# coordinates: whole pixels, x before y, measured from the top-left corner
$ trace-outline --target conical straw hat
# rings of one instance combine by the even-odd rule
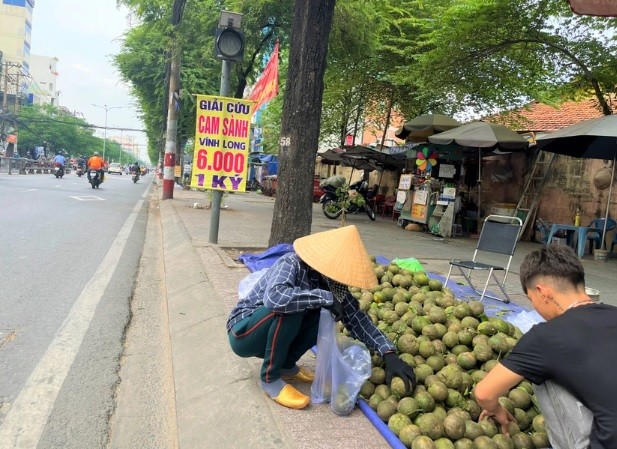
[[[366,289],[370,289],[376,286],[377,282],[372,263],[361,239],[356,226],[352,225],[317,233],[296,239],[293,245],[295,251],[301,259],[311,267],[323,275],[342,284]]]

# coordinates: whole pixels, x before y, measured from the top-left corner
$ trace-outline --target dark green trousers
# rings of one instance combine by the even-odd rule
[[[263,362],[260,375],[262,381],[269,383],[281,378],[281,369],[292,369],[304,353],[316,344],[317,338],[320,310],[308,310],[300,313],[288,314],[276,313],[262,306],[250,316],[237,323],[228,334],[231,347],[236,354],[242,357],[256,357],[263,358]]]

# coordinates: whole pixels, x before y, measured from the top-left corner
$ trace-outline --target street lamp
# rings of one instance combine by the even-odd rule
[[[103,160],[105,160],[106,140],[107,120],[108,115],[108,111],[114,109],[119,109],[123,107],[109,107],[106,105],[100,105],[92,104],[93,106],[101,108],[105,110],[105,121],[104,128],[103,149]]]

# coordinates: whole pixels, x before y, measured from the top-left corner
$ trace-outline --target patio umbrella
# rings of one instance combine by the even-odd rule
[[[440,114],[425,114],[416,117],[406,123],[396,131],[395,136],[401,139],[405,139],[409,136],[411,136],[412,140],[425,142],[427,137],[437,133],[449,130],[457,127],[462,124],[448,116]]]
[[[581,158],[613,160],[611,183],[609,187],[608,200],[600,249],[604,247],[604,243],[609,213],[612,190],[612,183],[615,173],[615,164],[617,160],[617,115],[609,115],[598,118],[587,120],[535,138],[539,149],[545,151]]]
[[[368,147],[360,146],[355,146],[346,151],[345,157],[355,157],[367,160],[379,168],[383,170],[395,171],[404,168],[406,163],[406,155],[404,152],[395,154],[390,154],[386,152],[373,149]]]
[[[329,149],[323,152],[318,152],[317,155],[321,158],[321,162],[326,164],[333,165],[339,165],[342,161],[341,152]]]
[[[511,152],[524,150],[528,148],[529,142],[521,135],[503,125],[479,121],[465,124],[453,129],[428,137],[430,142],[440,145],[445,145],[453,143],[466,147],[478,149],[478,157],[479,161],[478,172],[478,218],[480,218],[481,202],[481,169],[482,151],[487,151],[499,150]]]

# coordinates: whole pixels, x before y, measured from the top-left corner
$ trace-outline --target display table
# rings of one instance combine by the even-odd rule
[[[577,238],[576,247],[579,258],[583,259],[588,232],[602,232],[602,230],[595,228],[584,226],[578,226],[562,224],[553,224],[548,237],[548,243],[550,244],[554,235],[559,230],[566,231],[568,244],[572,244],[572,238],[575,234]]]

